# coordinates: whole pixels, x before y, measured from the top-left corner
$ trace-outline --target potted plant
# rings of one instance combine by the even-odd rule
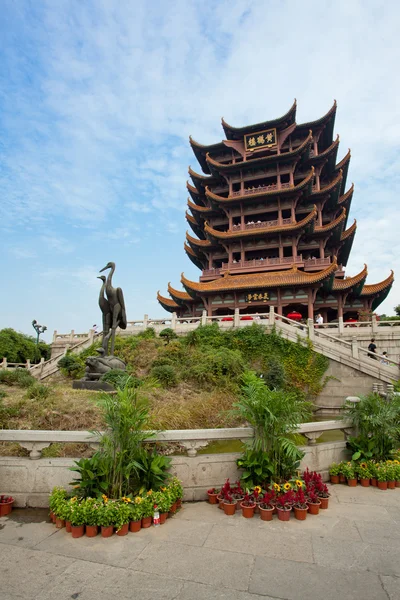
[[[130,498],[122,497],[120,502],[115,502],[115,514],[114,525],[116,528],[116,532],[118,536],[123,536],[127,535],[129,530],[130,510],[129,503],[131,502]]]
[[[217,498],[220,493],[221,490],[218,488],[212,487],[214,488],[210,488],[207,492],[208,498],[209,503],[212,504],[216,505],[218,502]]]
[[[339,463],[339,483],[344,484],[346,484],[346,477],[343,471],[344,468],[346,464],[346,462],[343,462]]]
[[[172,477],[168,486],[170,491],[171,497],[173,503],[170,512],[175,513],[177,509],[181,506],[183,495],[183,489],[182,485],[180,481],[177,477]]]
[[[317,494],[314,490],[310,490],[307,494],[307,498],[308,510],[309,513],[314,515],[318,515],[321,503],[320,499],[319,499]]]
[[[267,491],[261,499],[259,504],[260,516],[261,520],[268,521],[272,520],[275,509],[275,493],[272,489],[272,491]]]
[[[378,487],[381,490],[387,490],[388,486],[387,478],[386,465],[383,463],[381,463],[376,465],[376,475]]]
[[[395,489],[396,485],[396,471],[394,467],[393,463],[391,460],[387,460],[389,461],[386,461],[386,473],[387,477],[388,489]]]
[[[140,531],[141,527],[141,522],[143,517],[143,513],[142,500],[140,496],[136,496],[132,503],[129,505],[130,513],[129,520],[130,518],[129,529],[132,532],[136,532]]]
[[[229,516],[233,516],[235,514],[236,510],[236,500],[229,492],[225,494],[223,503],[223,507],[225,514]]]
[[[341,465],[337,463],[332,463],[329,469],[330,481],[333,484],[339,484],[339,476],[341,469]]]
[[[282,521],[289,521],[290,517],[290,513],[292,510],[293,505],[295,496],[292,490],[289,490],[277,497],[276,502],[276,507],[278,515],[278,519]],[[285,487],[285,483],[283,487]]]
[[[12,496],[5,495],[1,495],[0,498],[0,517],[5,516],[11,513],[13,504],[15,500]]]
[[[343,464],[342,468],[342,472],[345,476],[346,477],[348,486],[352,487],[356,487],[357,485],[357,478],[356,478],[354,466],[352,462],[348,462]]]
[[[259,505],[261,501],[260,494],[262,493],[262,489],[261,486],[255,486],[251,495],[251,497],[254,501],[256,506],[255,507],[255,514],[259,514]]]
[[[330,494],[329,493],[327,485],[322,482],[322,479],[321,482],[317,483],[315,487],[315,490],[319,499],[321,503],[320,509],[328,509],[329,501]]]
[[[71,533],[73,538],[78,538],[84,536],[85,524],[85,517],[83,507],[83,503],[75,497],[70,499],[70,512],[69,519],[71,523]]]
[[[360,481],[361,486],[365,487],[369,487],[370,485],[371,473],[369,466],[366,462],[362,462],[357,465],[356,470],[356,474],[357,474]]]
[[[168,516],[168,514],[172,505],[172,501],[171,494],[169,488],[165,487],[161,487],[159,491],[154,494],[155,498],[155,501],[158,506],[160,514],[160,524],[164,524]]]
[[[370,480],[371,486],[377,487],[377,483],[376,468],[377,467],[376,462],[371,460],[372,461],[368,461],[367,465],[371,474],[371,478]]]
[[[50,517],[55,524],[56,522],[56,508],[61,506],[62,502],[67,498],[67,492],[64,488],[60,487],[54,487],[51,494],[49,499]],[[1,511],[1,506],[0,509]]]
[[[232,496],[236,501],[236,510],[240,510],[240,505],[244,497],[244,492],[240,484],[240,481],[237,481],[235,485],[232,489]]]
[[[400,461],[396,459],[394,459],[393,462],[393,467],[395,471],[396,483],[396,487],[400,487]]]
[[[146,496],[148,497],[144,498],[141,505],[142,509],[142,515],[141,528],[149,528],[151,525],[154,512],[154,503],[152,497]]]
[[[305,520],[307,515],[308,510],[308,506],[306,497],[303,489],[299,488],[295,493],[295,496],[293,505],[294,515],[297,520]]]
[[[114,531],[114,524],[116,516],[114,502],[110,500],[103,493],[103,503],[101,503],[97,512],[98,516],[97,524],[101,527],[101,535],[104,539],[112,536]]]
[[[100,501],[96,499],[90,497],[85,499],[82,503],[82,509],[84,517],[85,527],[85,532],[87,537],[93,537],[97,536],[98,532],[98,519],[99,517],[98,512],[101,505]]]
[[[252,499],[248,493],[246,493],[241,503],[242,515],[245,518],[253,518],[254,516],[255,509],[256,505],[254,499]]]

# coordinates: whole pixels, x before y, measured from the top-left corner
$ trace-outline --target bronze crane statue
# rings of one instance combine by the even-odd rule
[[[100,272],[110,269],[105,285],[105,290],[109,307],[109,313],[111,317],[111,348],[110,355],[113,356],[115,343],[115,337],[117,326],[122,329],[126,329],[127,323],[124,299],[123,293],[121,287],[115,288],[112,285],[112,279],[115,269],[115,263],[109,262]],[[106,344],[108,345],[108,338]],[[105,350],[107,352],[106,347]]]
[[[103,283],[100,291],[99,298],[99,306],[101,310],[102,314],[102,328],[103,332],[102,343],[102,347],[104,350],[104,355],[107,356],[108,352],[108,347],[109,339],[111,335],[112,315],[109,302],[105,296],[106,280],[106,276],[100,276],[98,277]]]

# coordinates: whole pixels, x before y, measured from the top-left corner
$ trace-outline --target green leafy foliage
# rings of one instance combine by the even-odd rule
[[[151,371],[151,375],[164,387],[172,387],[176,385],[178,381],[177,374],[173,365],[169,364],[164,364],[162,365],[154,366]]]
[[[75,462],[76,467],[70,467],[70,470],[79,474],[79,478],[74,480],[69,484],[74,486],[75,490],[77,496],[86,497],[97,497],[108,490],[107,477],[107,473],[106,462],[97,451],[91,458],[83,458]]]
[[[51,392],[51,388],[44,384],[38,383],[40,382],[35,382],[28,387],[26,392],[26,396],[28,399],[41,400],[48,398]]]
[[[167,471],[171,464],[171,458],[166,456],[157,454],[156,450],[150,451],[144,447],[137,458],[141,486],[146,490],[158,490],[166,482],[168,475]]]
[[[6,396],[5,392],[0,391],[0,429],[8,429],[8,422],[10,418],[18,414],[18,408],[14,406],[6,406],[3,401],[4,397]]]
[[[57,364],[60,368],[62,373],[67,376],[74,378],[78,376],[82,373],[82,367],[83,369],[82,360],[76,354],[68,353],[60,359]]]
[[[265,452],[248,448],[237,461],[238,468],[244,469],[241,478],[241,484],[244,489],[252,489],[259,484],[266,488],[266,482],[269,482],[274,474],[274,470],[269,457]]]
[[[8,362],[25,363],[28,359],[32,361],[35,360],[39,361],[42,356],[46,360],[50,358],[51,350],[49,345],[40,341],[37,347],[36,344],[36,339],[33,337],[16,331],[11,328],[6,328],[1,330],[0,331],[0,356],[7,358]]]
[[[389,459],[392,451],[396,449],[400,442],[400,399],[396,394],[389,399],[383,398],[379,395],[373,393],[366,396],[361,397],[359,402],[355,403],[346,403],[344,406],[344,418],[350,419],[358,434],[356,438],[352,438],[349,443],[356,456],[355,460],[360,460],[363,458],[373,458],[381,461]]]
[[[14,386],[22,388],[26,388],[32,385],[35,381],[31,374],[25,369],[5,370],[0,370],[0,384],[4,384],[10,386]]]
[[[176,339],[178,337],[174,330],[170,328],[166,328],[160,332],[159,336],[165,340],[168,345],[172,339]]]
[[[126,371],[119,369],[112,369],[106,373],[101,376],[101,380],[108,383],[114,387],[115,389],[120,388],[122,389],[126,387],[138,387],[140,384],[140,380],[137,378],[131,375]]]

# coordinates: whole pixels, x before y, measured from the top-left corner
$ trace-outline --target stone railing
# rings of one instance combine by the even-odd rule
[[[97,450],[99,443],[99,436],[88,431],[62,431],[40,430],[0,430],[0,442],[14,442],[30,452],[30,459],[40,459],[42,450],[48,447],[53,443],[84,443]],[[253,429],[248,427],[240,428],[205,429],[185,430],[168,430],[158,433],[153,437],[148,438],[148,442],[171,443],[177,443],[186,449],[188,456],[192,457],[196,456],[199,449],[205,447],[211,442],[215,441],[234,440],[249,441],[253,436]],[[314,445],[319,437],[325,432],[335,430],[344,432],[346,436],[351,432],[351,426],[349,422],[344,420],[325,421],[305,423],[300,425],[297,432],[307,438],[309,445]]]

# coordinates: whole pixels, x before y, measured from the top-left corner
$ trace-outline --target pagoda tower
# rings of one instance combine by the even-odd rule
[[[202,145],[190,138],[191,147],[202,170],[201,174],[189,168],[191,183],[186,183],[189,194],[186,218],[193,233],[187,233],[184,248],[189,258],[202,271],[198,282],[191,281],[182,274],[181,282],[185,291],[176,290],[168,283],[169,299],[158,294],[158,301],[168,312],[176,312],[179,317],[197,317],[206,309],[208,316],[231,314],[237,307],[241,313],[267,313],[271,304],[279,314],[286,315],[294,310],[300,312],[303,318],[314,318],[314,313],[321,313],[325,322],[340,318],[357,318],[358,312],[374,310],[387,297],[393,282],[393,271],[382,283],[366,285],[367,265],[354,277],[345,277],[345,271],[356,231],[356,221],[349,226],[348,219],[354,188],[353,184],[346,190],[350,151],[337,163],[339,137],[333,139],[336,104],[318,121],[296,124],[296,100],[287,113],[278,119],[243,127],[233,127],[221,119],[226,140],[216,144]]]

